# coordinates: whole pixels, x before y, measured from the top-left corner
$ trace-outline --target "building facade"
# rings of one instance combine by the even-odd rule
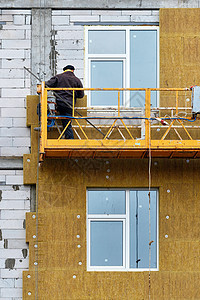
[[[79,77],[86,88],[184,88],[199,84],[199,44],[200,20],[199,1],[123,1],[100,1],[89,5],[86,1],[65,4],[61,1],[20,1],[1,2],[0,19],[1,106],[0,173],[1,240],[0,245],[0,299],[41,299],[148,299],[149,295],[153,299],[199,299],[199,285],[199,196],[198,192],[200,181],[198,151],[185,156],[166,157],[155,154],[149,165],[149,152],[138,158],[119,158],[108,149],[107,157],[101,154],[91,156],[88,149],[81,158],[70,149],[70,155],[48,155],[39,166],[38,144],[39,134],[33,129],[38,126],[36,86],[39,82],[27,69],[43,81],[60,72],[65,65],[73,64]],[[115,92],[107,96],[87,92],[84,107],[115,107]],[[131,107],[145,107],[145,98],[142,92],[120,93],[120,104],[127,109]],[[174,97],[157,92],[152,95],[152,107],[174,107]],[[191,107],[191,95],[188,89],[181,94],[181,106]],[[163,126],[159,124],[151,134],[158,139],[163,132]],[[190,135],[198,140],[198,120]],[[136,136],[142,140],[141,124],[137,123]],[[176,131],[169,133],[169,139],[175,139]],[[151,206],[149,210],[149,189],[151,196]],[[106,126],[112,125],[107,121]]]

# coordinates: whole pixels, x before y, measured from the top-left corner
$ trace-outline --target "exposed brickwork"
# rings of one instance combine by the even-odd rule
[[[30,211],[30,186],[22,186],[22,170],[0,170],[0,177],[3,181],[0,185],[1,196],[0,205],[1,214],[0,219],[1,236],[0,247],[0,270],[1,274],[0,285],[0,299],[5,298],[14,299],[14,297],[22,298],[22,270],[27,269],[28,267],[28,255],[24,256],[25,250],[27,254],[28,245],[25,241],[25,231],[24,227],[25,213]]]
[[[0,96],[1,94],[0,103],[0,112],[1,116],[0,129],[0,153],[1,156],[21,156],[25,153],[29,153],[30,141],[30,130],[26,128],[26,105],[25,98],[27,94],[30,94],[30,75],[25,72],[23,66],[30,67],[31,38],[30,34],[31,28],[31,10],[14,10],[4,9],[6,10],[1,10],[0,21],[5,21],[0,31],[0,43],[1,41],[0,56],[1,68],[0,73],[1,83]],[[15,138],[25,138],[25,140],[21,140]]]

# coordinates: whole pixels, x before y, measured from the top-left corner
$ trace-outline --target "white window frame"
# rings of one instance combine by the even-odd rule
[[[94,61],[122,61],[123,65],[123,71],[122,75],[123,81],[123,87],[125,87],[126,81],[126,59],[124,58],[119,58],[118,56],[115,58],[107,58],[103,59],[98,57],[99,58],[89,58],[88,61],[89,68],[88,66],[89,81],[89,85],[91,88],[91,62]],[[88,97],[89,106],[91,106],[91,92],[90,94],[89,92]],[[122,106],[126,105],[125,104],[125,93],[123,93]],[[116,105],[112,107],[117,107],[117,102]],[[109,107],[110,107],[112,106],[110,104]]]
[[[129,241],[130,233],[130,216],[129,218],[130,210],[129,212],[130,203],[129,199],[130,191],[147,191],[147,188],[92,188],[88,188],[86,192],[86,205],[87,233],[87,271],[123,271],[138,272],[149,271],[149,268],[130,268],[130,239]],[[91,221],[123,221],[123,266],[90,266],[90,227]],[[126,203],[126,209],[125,214],[88,214],[88,191],[107,191],[105,190],[120,191],[125,191]],[[159,210],[159,203],[158,198],[159,190],[155,188],[150,191],[156,191],[157,210],[156,213],[157,218],[156,222],[157,226],[156,225],[157,233],[157,268],[150,268],[150,271],[159,271],[159,214],[158,216]]]
[[[97,215],[90,215],[88,225],[88,232],[90,233],[90,225],[92,221],[110,221],[123,222],[123,253],[125,253],[126,246],[125,242],[126,244],[125,235],[126,237],[125,228],[126,228],[125,223],[125,218],[122,218],[124,217],[114,215],[114,217],[112,218],[105,218],[104,215],[98,215],[98,217],[95,216]],[[104,271],[109,269],[110,271],[110,267],[113,271],[123,271],[126,265],[125,257],[127,256],[123,255],[123,265],[121,266],[113,266],[109,267],[105,266],[90,266],[89,263],[90,259],[88,262],[88,270],[93,271]],[[87,257],[90,258],[90,247],[88,247],[88,252]],[[88,236],[88,245],[90,245],[90,235],[89,233]]]
[[[124,66],[125,72],[123,75],[124,81],[124,88],[130,88],[130,30],[156,30],[157,32],[157,88],[159,88],[160,81],[159,74],[159,26],[122,26],[124,25],[118,26],[112,26],[98,25],[96,26],[85,26],[85,48],[84,46],[85,52],[85,80],[84,84],[86,88],[91,88],[91,80],[90,64],[91,60],[125,60]],[[114,31],[121,30],[126,31],[126,54],[89,54],[88,49],[89,49],[88,44],[88,36],[90,30],[98,30],[100,31],[105,30]],[[123,105],[130,108],[130,92],[126,92],[126,96],[123,92]],[[86,93],[88,96],[88,107],[92,106],[91,105],[90,93]],[[157,107],[159,107],[159,93],[157,93]],[[112,106],[110,105],[108,107]]]

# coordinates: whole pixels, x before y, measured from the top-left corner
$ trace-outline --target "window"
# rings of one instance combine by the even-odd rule
[[[123,88],[123,61],[121,60],[92,60],[91,63],[91,87],[101,87],[108,88],[112,86],[114,88]],[[98,106],[100,102],[102,106],[107,106],[108,103],[107,102],[109,98],[109,104],[114,106],[116,103],[117,96],[117,92],[109,91],[102,91],[91,92],[91,101],[92,105]],[[109,70],[109,72],[105,72],[105,70]],[[122,100],[121,103],[122,105]]]
[[[148,190],[142,189],[88,189],[87,194],[87,250],[88,256],[87,264],[88,270],[95,271],[140,271],[149,269],[149,201]],[[151,193],[150,218],[151,238],[153,242],[151,246],[151,270],[158,270],[158,211],[157,190],[152,190]]]
[[[86,41],[85,45],[86,63],[86,69],[87,87],[94,88],[157,88],[159,85],[158,70],[159,65],[158,60],[158,27],[152,26],[145,27],[131,26],[88,26],[86,29]],[[95,92],[89,92],[89,105],[94,106],[117,106],[117,91]],[[128,92],[121,93],[121,105],[129,107],[144,107],[145,99],[144,92],[140,91]],[[156,92],[152,92],[152,106],[158,106],[158,96]]]

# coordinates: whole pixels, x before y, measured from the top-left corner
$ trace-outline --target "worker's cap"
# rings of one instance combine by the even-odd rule
[[[68,70],[66,69],[73,70],[74,72],[75,68],[75,67],[71,65],[68,65],[64,67],[63,70],[63,71]]]

